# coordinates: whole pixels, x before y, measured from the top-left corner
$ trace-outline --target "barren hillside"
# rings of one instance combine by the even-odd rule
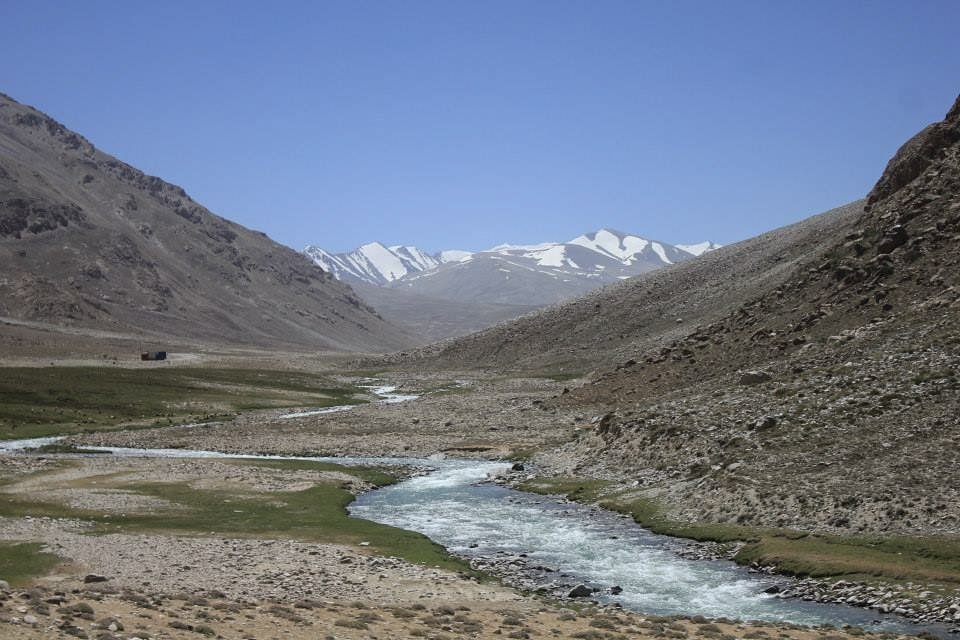
[[[297,252],[208,211],[181,188],[144,173],[96,149],[91,143],[41,112],[0,95],[0,316],[144,336],[161,345],[164,338],[178,338],[213,343],[363,351],[385,351],[408,343],[407,337],[364,304],[347,285],[335,280]]]
[[[738,306],[741,301],[782,282],[797,266],[814,262],[827,247],[823,240],[845,235],[861,209],[860,201],[696,258],[612,285],[567,303],[554,306],[511,322],[413,354],[439,366],[460,367],[481,367],[583,372],[606,363],[620,362],[691,332],[699,324],[714,321]]]

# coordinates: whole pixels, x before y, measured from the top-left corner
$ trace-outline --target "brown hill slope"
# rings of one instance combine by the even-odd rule
[[[863,207],[861,201],[704,255],[700,257],[615,284],[566,303],[556,305],[514,321],[412,354],[438,366],[531,369],[575,372],[624,361],[690,333],[692,327],[718,319],[757,292],[777,286],[799,265],[818,260],[825,249],[824,238],[844,236]]]
[[[960,414],[960,153],[960,99],[943,121],[929,127],[902,146],[865,202],[857,203],[678,265],[610,287],[583,299],[431,349],[425,364],[549,370],[595,368],[588,382],[542,405],[580,409],[585,418],[572,442],[537,456],[543,470],[611,479],[640,499],[656,502],[662,517],[679,520],[841,532],[960,533],[960,437],[956,416]]]
[[[160,344],[165,337],[213,343],[343,350],[384,351],[409,343],[407,337],[359,300],[349,287],[335,280],[297,252],[216,215],[191,199],[181,188],[146,174],[96,149],[90,142],[43,114],[0,93],[0,316],[140,335]]]
[[[609,400],[617,396],[613,389],[625,385],[621,391],[636,394],[652,394],[772,361],[780,362],[824,344],[844,344],[859,332],[891,337],[908,331],[907,345],[942,330],[953,336],[952,318],[956,315],[960,296],[960,254],[957,250],[960,230],[960,155],[960,98],[943,122],[932,125],[906,143],[896,154],[867,198],[867,203],[844,236],[824,236],[818,256],[795,267],[779,285],[738,301],[737,310],[680,338],[655,353],[636,353],[636,363],[605,374],[592,385],[592,392]]]
[[[637,496],[659,501],[668,515],[675,519],[836,531],[960,534],[960,433],[957,429],[960,399],[960,251],[960,99],[944,119],[907,143],[892,160],[847,234],[825,238],[816,260],[799,263],[777,284],[736,301],[736,309],[656,349],[642,351],[553,402],[611,412],[571,444],[548,456],[557,467],[582,474],[638,481]]]

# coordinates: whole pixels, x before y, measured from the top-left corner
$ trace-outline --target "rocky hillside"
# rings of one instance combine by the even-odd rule
[[[406,344],[408,338],[364,303],[351,290],[298,253],[248,229],[217,216],[190,198],[183,189],[146,174],[96,149],[89,141],[42,113],[0,94],[0,316],[146,337],[161,347],[166,337],[211,343],[282,346],[317,349],[383,351]]]
[[[534,370],[562,373],[584,373],[606,363],[624,362],[644,350],[656,348],[690,332],[699,323],[714,321],[735,308],[741,300],[783,281],[797,265],[813,261],[825,250],[822,238],[845,234],[862,207],[862,202],[839,208],[796,224],[704,255],[599,289],[577,299],[536,312],[518,320],[412,354],[411,360],[426,357],[431,366]]]
[[[558,473],[614,479],[662,505],[665,514],[676,519],[845,532],[960,533],[960,435],[955,426],[960,407],[960,251],[960,99],[941,122],[927,128],[899,149],[866,200],[678,265],[610,287],[568,304],[435,348],[423,362],[442,366],[529,369],[552,373],[593,370],[587,381],[546,403],[543,408],[580,408],[583,416],[576,439],[538,461]]]
[[[960,411],[960,252],[960,99],[941,122],[927,128],[899,149],[861,208],[824,238],[815,258],[795,263],[778,279],[739,297],[733,310],[674,333],[659,346],[649,344],[620,355],[619,364],[552,402],[559,405],[590,407],[599,415],[578,440],[551,455],[558,469],[637,481],[639,495],[661,499],[675,518],[832,531],[960,535],[960,477],[956,472],[960,439],[955,420]]]

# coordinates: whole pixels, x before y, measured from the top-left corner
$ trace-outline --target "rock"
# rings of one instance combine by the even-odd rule
[[[94,583],[105,582],[110,579],[106,577],[101,575],[95,574],[89,574],[84,577],[83,583],[87,584]]]
[[[759,370],[753,370],[751,371],[747,371],[742,373],[739,380],[739,385],[750,385],[759,384],[771,380],[772,378],[769,373]]]
[[[66,634],[72,636],[80,638],[87,638],[89,637],[86,631],[81,628],[66,622],[59,627],[61,632]]]
[[[10,591],[10,586],[8,582],[4,580],[0,580],[0,591]]]
[[[877,255],[888,254],[901,246],[907,242],[908,236],[906,230],[900,225],[896,225],[888,230],[884,237],[879,244],[877,248]]]
[[[613,595],[617,595],[623,592],[622,586],[621,588],[619,585],[611,587],[610,592]]]
[[[590,588],[582,584],[579,584],[574,587],[568,592],[567,597],[572,598],[577,598],[588,597],[593,595],[593,590]]]
[[[38,622],[38,618],[36,616],[28,614],[23,617],[23,622],[28,625],[33,625],[37,623]]]
[[[525,468],[524,464],[517,462],[517,463],[512,464],[511,471],[520,472],[525,470]]]

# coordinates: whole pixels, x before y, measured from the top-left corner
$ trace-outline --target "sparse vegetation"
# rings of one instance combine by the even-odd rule
[[[238,411],[267,408],[300,406],[323,407],[364,402],[356,397],[362,390],[356,387],[338,384],[327,377],[301,372],[167,367],[138,369],[102,367],[21,367],[5,369],[0,381],[0,439],[29,438],[122,428],[165,426],[191,421],[215,420]]]
[[[44,545],[37,543],[16,543],[0,542],[0,579],[5,580],[12,585],[23,585],[31,578],[46,573],[60,562],[60,558],[54,554],[42,550]]]
[[[633,496],[628,492],[610,491],[612,483],[604,480],[569,478],[539,478],[522,483],[520,489],[534,493],[563,495],[572,500],[585,503],[595,503],[605,508],[631,515],[636,522],[656,533],[700,541],[721,542],[747,542],[734,558],[741,564],[757,563],[776,566],[780,571],[797,576],[863,578],[881,578],[904,581],[915,580],[937,583],[960,583],[960,541],[944,537],[874,536],[849,536],[814,534],[786,529],[754,527],[721,523],[688,523],[673,521],[663,516],[661,508],[652,500]]]
[[[109,516],[52,502],[46,502],[6,493],[0,500],[0,516],[78,518],[96,523],[96,531],[106,532],[124,531],[193,533],[244,536],[287,537],[302,540],[350,544],[367,543],[372,550],[416,563],[442,567],[453,570],[470,571],[464,563],[449,556],[443,548],[420,534],[362,519],[349,517],[345,509],[354,496],[337,482],[322,483],[301,491],[263,493],[252,491],[195,489],[185,482],[121,483],[115,485],[123,490],[163,499],[175,504],[178,508],[143,514],[118,514]],[[339,471],[359,478],[389,484],[397,479],[378,469],[351,467],[308,461],[256,461],[256,464],[279,462],[290,464],[289,468]],[[100,477],[97,481],[99,488],[110,486]]]
[[[400,479],[393,471],[383,467],[371,466],[349,466],[328,462],[305,460],[274,460],[266,459],[261,460],[253,459],[231,461],[236,464],[283,470],[328,471],[342,471],[376,486],[382,487],[394,484]]]

